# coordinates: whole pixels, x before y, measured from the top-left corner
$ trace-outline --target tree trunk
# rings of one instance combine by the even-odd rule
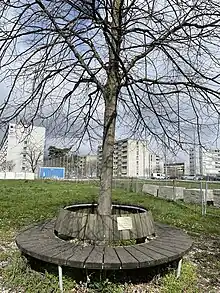
[[[113,167],[113,159],[115,136],[115,129],[117,110],[117,101],[121,83],[120,72],[119,59],[121,43],[121,0],[114,0],[112,3],[112,10],[107,17],[110,24],[110,34],[106,33],[105,37],[109,45],[109,49],[108,76],[106,84],[104,90],[103,95],[105,103],[104,122],[103,140],[102,149],[102,158],[100,184],[100,193],[98,203],[98,213],[101,215],[111,215],[111,201],[112,189]]]
[[[113,87],[111,93],[112,95],[110,99],[110,97],[106,98],[105,102],[104,123],[103,139],[102,150],[102,161],[101,165],[100,184],[100,193],[98,203],[98,213],[101,215],[107,215],[111,214],[111,201],[112,189],[113,167],[113,156],[114,150],[115,130],[116,114],[117,96],[113,94],[114,88]],[[116,84],[111,86],[116,88]],[[106,92],[109,92],[108,87]]]

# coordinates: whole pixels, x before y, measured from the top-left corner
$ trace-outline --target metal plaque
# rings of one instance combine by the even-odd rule
[[[117,220],[118,230],[128,230],[132,229],[132,218],[130,217],[117,217]]]

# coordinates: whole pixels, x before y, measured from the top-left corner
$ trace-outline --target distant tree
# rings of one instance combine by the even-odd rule
[[[48,151],[48,157],[52,159],[55,158],[61,158],[65,156],[69,153],[70,149],[71,148],[58,148],[54,146],[49,146]]]
[[[97,175],[97,157],[90,158],[92,157],[89,156],[85,156],[87,157],[83,157],[81,158],[85,158],[85,164],[83,166],[84,169],[82,171],[82,175],[92,177],[96,177]]]
[[[28,145],[26,150],[22,152],[22,153],[27,170],[28,169],[29,169],[34,173],[36,172],[39,166],[43,164],[43,149],[40,148],[34,145]]]
[[[6,161],[2,162],[0,167],[1,169],[1,171],[8,172],[6,171],[11,172],[12,172],[15,166],[15,164],[13,160],[9,160],[11,161]]]
[[[92,160],[94,161],[89,161],[91,162],[87,163],[88,176],[93,177],[97,177],[97,171],[98,173],[97,168],[97,162],[96,160]]]

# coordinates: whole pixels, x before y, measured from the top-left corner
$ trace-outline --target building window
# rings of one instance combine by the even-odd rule
[[[25,167],[23,165],[22,170],[23,171],[25,171]]]
[[[26,158],[26,154],[23,154],[23,158]]]
[[[13,128],[15,126],[11,125],[10,128]]]
[[[23,150],[27,150],[27,149],[26,145],[24,148],[23,146]]]
[[[27,141],[24,141],[25,146],[27,143]]]

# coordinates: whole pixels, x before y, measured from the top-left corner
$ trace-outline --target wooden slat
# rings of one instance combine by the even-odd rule
[[[128,230],[121,230],[120,233],[120,239],[125,240],[130,240],[131,239],[130,234],[130,230],[126,229]]]
[[[79,235],[79,239],[84,239],[85,237],[86,226],[87,224],[88,219],[88,215],[84,214],[86,215],[84,215],[80,217],[78,217],[78,227]]]
[[[65,220],[66,215],[70,213],[70,212],[64,209],[61,209],[61,211],[59,213],[57,220],[55,224],[55,231],[56,229],[59,233],[60,232],[60,228],[61,230],[63,223],[64,218]]]
[[[116,247],[115,249],[116,253],[120,259],[122,268],[125,268],[129,269],[134,268],[138,268],[139,266],[139,261],[133,256],[123,247]]]
[[[142,245],[137,245],[135,246],[137,250],[138,250],[145,254],[147,258],[152,258],[152,260],[149,265],[150,266],[157,265],[159,264],[168,262],[169,258],[170,255],[164,254],[154,249],[151,249],[151,247],[147,246],[144,244]],[[143,262],[145,262],[145,259],[143,259]],[[142,264],[141,266],[143,267]]]
[[[165,243],[155,240],[156,241],[152,240],[154,241],[150,241],[148,244],[155,247],[156,248],[160,249],[162,248],[164,250],[168,251],[172,253],[173,252],[178,252],[182,250],[183,249],[179,249],[178,247],[171,246],[173,245],[170,243]]]
[[[51,257],[51,262],[61,265],[65,265],[68,258],[72,256],[74,252],[74,251],[78,245],[76,244],[68,243],[68,244],[63,246],[59,251],[55,251]]]
[[[161,238],[157,238],[156,241],[156,242],[160,242],[166,244],[164,245],[169,244],[172,246],[177,246],[183,249],[184,247],[187,248],[185,247],[190,247],[192,245],[192,241],[188,240],[190,239],[184,239],[186,240],[182,239],[174,238],[170,239],[169,237],[165,237]]]
[[[114,248],[110,247],[106,247],[104,253],[104,261],[103,268],[106,269],[117,269],[121,268],[121,262],[116,253]]]
[[[147,267],[153,264],[154,263],[154,259],[151,257],[142,252],[135,247],[138,245],[135,245],[131,246],[124,247],[125,251],[126,250],[133,256],[137,259],[139,263],[139,267],[141,268],[142,267]]]
[[[165,250],[175,254],[178,253],[186,252],[190,247],[185,245],[181,246],[181,247],[173,245],[171,244],[173,243],[168,244],[170,243],[165,243],[160,241],[156,241],[151,244],[151,241],[149,244],[154,246],[156,248]]]
[[[67,266],[79,268],[83,268],[87,258],[88,258],[90,254],[94,248],[93,246],[82,247],[78,246],[73,250],[73,254],[68,258],[67,257],[66,264]]]
[[[153,233],[156,233],[155,225],[154,224],[153,216],[151,212],[152,211],[147,211],[147,216],[148,214],[150,228]]]
[[[136,229],[137,235],[136,237],[138,238],[142,238],[143,236],[142,223],[139,212],[138,214],[134,214],[134,220]]]
[[[85,262],[84,267],[90,269],[102,269],[103,267],[104,253],[105,247],[103,246],[95,246],[88,258],[87,258]]]
[[[98,215],[97,214],[93,214],[95,215],[93,219],[93,233],[95,236],[95,240],[94,238],[95,241],[98,240],[97,237],[97,230],[98,220],[97,219]]]
[[[96,232],[97,240],[103,240],[104,238],[104,221],[103,223],[104,219],[103,220],[104,216],[100,215],[97,215],[96,222]]]
[[[150,249],[167,257],[168,259],[168,261],[173,261],[171,260],[178,259],[180,256],[181,258],[182,252],[175,249],[175,247],[172,251],[168,249],[162,245],[150,245],[149,243],[148,248],[149,249]]]
[[[116,241],[120,240],[120,231],[118,229],[117,219],[118,215],[114,215],[113,218],[112,224],[113,228],[113,240]]]
[[[78,217],[77,219],[76,214],[77,213],[73,212],[70,214],[69,223],[69,228],[67,234],[67,236],[69,236],[73,238],[79,238],[78,222]]]
[[[94,220],[95,222],[94,218],[97,216],[93,214],[88,214],[87,222],[85,232],[85,239],[87,239],[96,240],[96,236],[94,232],[95,232],[94,229]]]
[[[150,226],[148,216],[146,213],[140,213],[139,216],[141,222],[142,230],[142,237],[149,236],[153,234],[153,230],[152,232]]]
[[[26,253],[31,256],[42,260],[47,262],[51,262],[51,255],[60,250],[65,245],[62,243],[42,243],[41,245],[33,246],[23,246],[22,249],[23,252]]]
[[[71,216],[72,212],[68,211],[67,210],[65,214],[64,215],[64,219],[63,217],[62,223],[60,223],[59,233],[63,235],[64,235],[68,236],[66,235],[70,234],[71,224],[70,225]]]

